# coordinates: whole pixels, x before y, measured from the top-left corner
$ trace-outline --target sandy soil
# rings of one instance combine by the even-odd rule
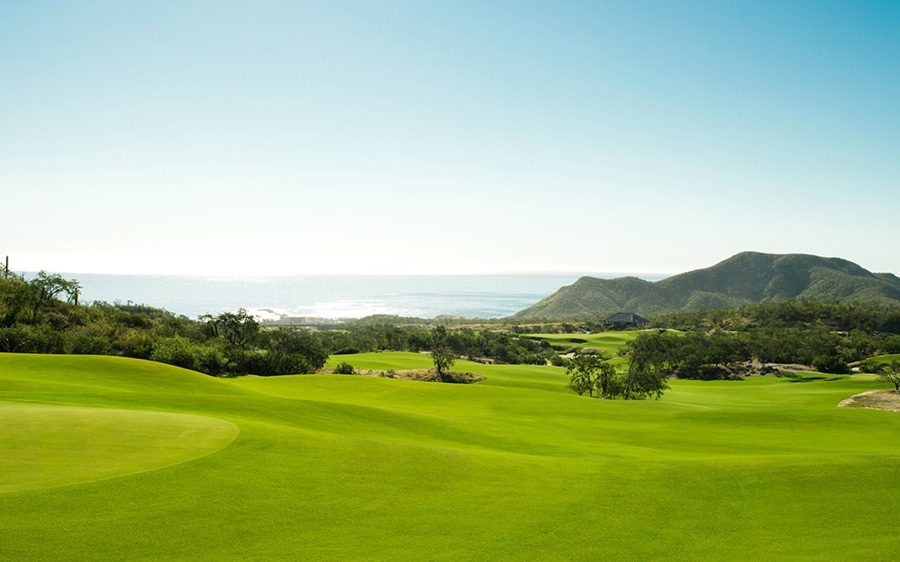
[[[428,370],[404,370],[394,371],[366,370],[357,371],[354,376],[366,376],[423,381],[438,381],[437,373],[432,369]],[[463,373],[452,371],[445,375],[445,382],[468,384],[469,383],[475,383],[485,379],[485,377],[468,373]]]
[[[874,390],[858,394],[845,399],[838,404],[838,407],[855,407],[884,410],[896,412],[900,412],[900,393],[892,390]]]

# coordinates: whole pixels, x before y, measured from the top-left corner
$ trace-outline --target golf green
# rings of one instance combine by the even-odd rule
[[[127,410],[69,407],[10,403],[0,403],[0,421],[3,455],[0,459],[0,493],[83,482],[149,470],[178,463],[211,453],[229,444],[238,433],[238,427],[232,423],[212,418],[193,415]]]

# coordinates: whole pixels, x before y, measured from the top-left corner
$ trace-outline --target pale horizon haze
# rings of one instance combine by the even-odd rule
[[[0,259],[9,255],[11,270],[86,273],[213,275],[603,273],[675,274],[712,265],[742,251],[811,254],[848,259],[872,271],[900,273],[900,3],[888,1],[480,2],[410,1],[357,2],[61,1],[0,3]]]

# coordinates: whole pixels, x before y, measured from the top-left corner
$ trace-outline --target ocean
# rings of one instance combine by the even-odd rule
[[[263,319],[276,319],[282,316],[345,319],[381,314],[426,318],[448,315],[490,319],[507,317],[534,304],[564,286],[576,282],[580,274],[399,276],[395,275],[324,275],[281,277],[219,277],[152,275],[62,274],[66,279],[77,279],[82,285],[81,302],[105,301],[110,303],[143,304],[193,318],[206,314],[217,314],[242,308]],[[624,275],[592,274],[597,277],[615,277]],[[655,280],[641,274],[644,279]]]

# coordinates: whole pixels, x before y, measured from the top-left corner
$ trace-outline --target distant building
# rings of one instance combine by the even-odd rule
[[[615,329],[624,329],[638,326],[647,322],[647,320],[636,313],[624,312],[619,312],[603,320],[603,323]]]

